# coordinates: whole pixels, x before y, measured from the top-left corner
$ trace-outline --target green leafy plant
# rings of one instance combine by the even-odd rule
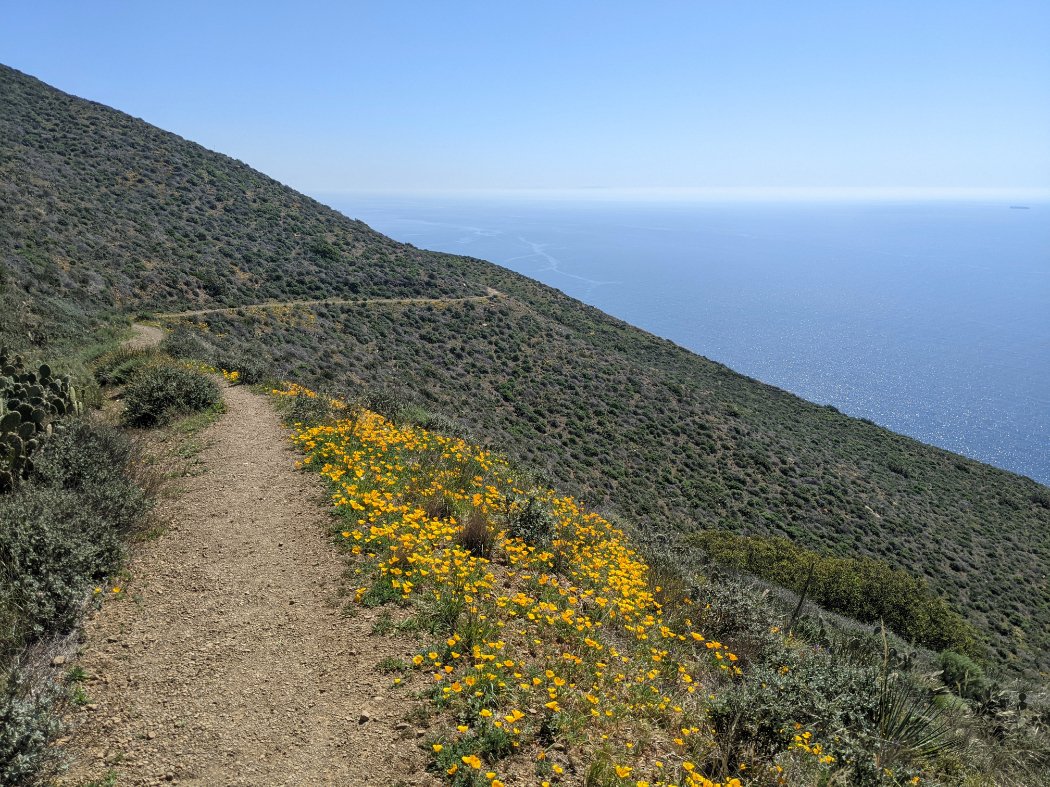
[[[96,358],[92,365],[93,374],[100,385],[113,386],[124,385],[144,367],[156,363],[160,357],[156,349],[148,348],[121,347]]]
[[[28,783],[55,759],[48,745],[59,729],[60,721],[55,710],[56,691],[54,687],[43,687],[22,669],[16,669],[7,673],[0,688],[0,785],[7,787],[19,787]]]
[[[943,651],[939,658],[943,682],[958,695],[965,698],[974,699],[983,695],[988,688],[988,681],[982,668],[970,658],[962,654],[950,651]]]
[[[217,404],[220,400],[219,388],[212,379],[201,373],[175,364],[167,363],[146,368],[129,383],[124,392],[125,410],[123,418],[125,423],[136,426],[154,426],[166,423],[177,415],[202,411]]]

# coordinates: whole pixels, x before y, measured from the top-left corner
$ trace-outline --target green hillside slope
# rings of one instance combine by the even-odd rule
[[[654,530],[680,535],[702,528],[783,535],[808,548],[843,555],[876,556],[928,579],[988,635],[995,659],[1025,672],[1050,670],[1050,490],[1033,481],[936,449],[761,384],[496,265],[398,244],[239,163],[103,106],[69,96],[15,71],[0,67],[0,257],[3,261],[0,326],[8,340],[22,345],[69,341],[120,315],[303,299],[362,298],[358,303],[197,315],[190,320],[206,339],[232,353],[266,359],[275,372],[321,387],[382,386],[454,417],[589,502]],[[489,287],[503,294],[486,300],[443,303],[376,303],[376,298],[438,298],[485,295]]]

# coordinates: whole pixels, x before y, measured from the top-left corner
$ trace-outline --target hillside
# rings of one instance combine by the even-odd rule
[[[1050,670],[1050,490],[1030,480],[933,448],[767,386],[603,314],[548,287],[484,261],[423,251],[393,241],[235,161],[111,109],[60,92],[15,71],[0,66],[0,330],[8,344],[42,347],[74,342],[130,315],[241,306],[270,301],[341,299],[355,302],[193,315],[184,322],[232,358],[262,358],[274,373],[317,387],[354,391],[374,386],[456,418],[479,438],[490,439],[528,466],[543,468],[557,486],[650,531],[666,533],[685,550],[689,531],[714,528],[786,536],[803,546],[842,555],[875,556],[925,577],[987,632],[995,659],[1023,672]],[[439,304],[375,299],[473,298],[485,298]]]

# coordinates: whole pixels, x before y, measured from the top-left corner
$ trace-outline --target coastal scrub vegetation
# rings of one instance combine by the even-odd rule
[[[1050,663],[1050,490],[1027,479],[927,446],[756,382],[505,269],[479,260],[429,252],[393,241],[237,162],[108,108],[61,93],[11,69],[0,67],[0,328],[10,344],[39,353],[96,342],[140,314],[154,314],[218,353],[201,359],[259,381],[270,374],[319,388],[382,387],[415,407],[444,413],[465,432],[500,446],[516,463],[535,468],[559,488],[644,530],[663,532],[677,549],[690,550],[689,534],[709,530],[787,538],[800,548],[835,557],[877,560],[925,579],[934,593],[951,599],[987,642],[989,659],[1015,673],[1045,677]]]
[[[0,334],[27,356],[67,356],[78,369],[136,316],[152,315],[175,327],[167,351],[259,380],[271,374],[320,389],[383,391],[361,410],[290,388],[302,449],[332,484],[360,604],[391,605],[425,639],[406,677],[426,693],[440,732],[429,744],[435,773],[454,784],[515,784],[520,779],[601,785],[813,783],[1015,785],[1047,783],[1047,713],[1043,694],[1011,682],[1010,674],[1044,678],[1050,666],[1050,490],[1032,481],[941,451],[756,382],[496,265],[401,245],[236,162],[102,106],[66,95],[0,66]],[[94,493],[90,473],[42,476],[50,440],[20,484],[1,497],[6,542],[2,614],[11,637],[4,681],[5,757],[27,769],[52,727],[23,655],[70,624],[75,586],[86,588],[120,552],[112,538],[74,547],[67,542],[110,521],[98,508],[138,499]],[[745,579],[676,571],[708,553],[689,536],[703,531],[787,539],[801,557],[776,580],[798,590],[819,561],[874,560],[926,582],[933,598],[949,597],[989,646],[983,657],[949,634],[941,655],[911,647],[919,635],[898,618],[905,641],[778,606]],[[126,351],[99,364],[99,380],[127,386],[159,367],[153,351]],[[663,536],[663,562],[648,558],[625,539],[621,520],[638,533]],[[762,567],[750,548],[724,551],[723,560]],[[822,596],[848,611],[852,591]],[[99,394],[84,378],[78,389],[86,404]],[[83,525],[75,532],[55,523],[69,515]],[[120,454],[98,460],[121,468]],[[20,566],[38,567],[35,581]]]
[[[157,426],[168,422],[174,417],[204,410],[218,405],[221,399],[218,387],[212,377],[201,372],[176,363],[165,363],[161,362],[140,369],[129,381],[123,392],[125,406],[123,416],[125,424],[137,426]]]
[[[603,510],[667,535],[673,543],[702,552],[689,538],[695,532],[716,530],[788,539],[802,549],[841,558],[872,559],[927,581],[934,594],[950,597],[986,642],[994,658],[1021,673],[1039,674],[1050,666],[1050,608],[1045,576],[1030,567],[1050,564],[1050,514],[1040,485],[922,444],[763,385],[576,304],[551,315],[551,305],[524,293],[484,303],[457,303],[441,307],[360,303],[309,309],[311,320],[298,313],[210,314],[181,324],[209,341],[226,344],[235,355],[261,357],[276,374],[321,387],[380,387],[419,407],[453,415],[464,430],[503,447],[515,461],[545,473],[553,483]]]
[[[349,555],[352,599],[367,606],[390,605],[400,611],[388,629],[415,633],[421,643],[408,671],[398,669],[395,682],[409,681],[430,709],[430,736],[426,741],[434,773],[455,787],[497,787],[510,784],[724,787],[818,784],[1036,785],[1048,775],[1047,710],[1008,690],[994,709],[963,689],[980,668],[963,656],[920,656],[894,647],[886,633],[857,632],[796,615],[786,627],[784,611],[743,584],[688,574],[646,559],[608,519],[534,481],[492,450],[348,403],[291,383],[272,390],[291,419],[304,401],[317,418],[293,424],[293,440],[304,454],[303,466],[327,478],[338,517],[332,534]],[[956,666],[939,674],[938,659]]]
[[[828,609],[863,622],[883,623],[906,640],[934,650],[953,650],[979,657],[984,655],[979,633],[944,599],[932,591],[925,580],[872,558],[844,558],[803,549],[782,537],[743,536],[724,531],[701,531],[689,539],[718,564],[734,568],[799,593]]]
[[[0,784],[30,784],[54,759],[48,745],[60,729],[59,710],[66,691],[50,659],[79,621],[83,612],[108,584],[106,578],[121,564],[127,539],[142,522],[151,504],[143,488],[137,448],[125,434],[86,417],[67,378],[52,377],[46,363],[35,373],[20,371],[25,365],[4,364],[5,374],[23,381],[23,389],[13,389],[16,396],[30,395],[24,403],[6,396],[0,404],[5,429],[2,441],[12,481],[0,494]],[[19,427],[15,415],[26,419]],[[52,398],[43,396],[48,385]]]

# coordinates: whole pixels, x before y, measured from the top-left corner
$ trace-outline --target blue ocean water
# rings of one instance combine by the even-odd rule
[[[420,247],[484,258],[535,278],[614,315],[755,378],[927,442],[1050,483],[1050,204],[1038,203],[1021,210],[1004,203],[968,201],[884,202],[636,202],[509,198],[483,199],[324,195],[326,203],[392,237]]]

